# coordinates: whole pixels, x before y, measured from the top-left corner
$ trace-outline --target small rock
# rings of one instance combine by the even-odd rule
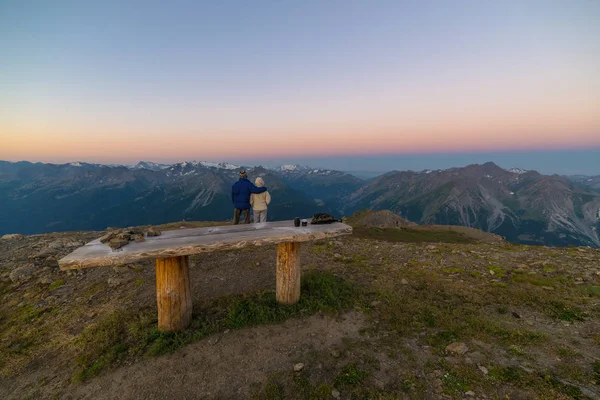
[[[582,282],[583,280],[583,278],[582,277],[579,277],[575,278],[575,281],[578,282]]]
[[[154,227],[150,227],[147,231],[146,233],[148,237],[152,237],[159,236],[161,235],[161,231],[158,229]]]
[[[64,242],[57,240],[58,241],[54,241],[49,244],[48,243],[48,248],[55,249],[62,249],[64,246]]]
[[[111,249],[116,250],[124,246],[129,243],[129,240],[124,238],[114,238],[110,240],[108,244],[111,248]]]
[[[374,301],[370,303],[371,308],[372,307],[377,307],[380,303],[381,305],[381,301]]]
[[[125,273],[129,271],[129,267],[128,269],[125,265],[120,265],[112,268],[114,272],[119,273]]]
[[[14,283],[18,283],[27,281],[32,278],[36,268],[33,264],[29,264],[23,267],[19,267],[11,271],[9,275],[9,279]]]
[[[519,314],[515,312],[510,313],[512,314],[512,316],[518,319],[522,318],[521,317],[520,314]]]
[[[339,241],[340,240],[336,240],[332,242],[334,243],[333,244],[336,246],[342,247],[344,246],[343,242]]]
[[[123,280],[116,278],[109,278],[107,282],[107,283],[109,286],[110,287],[116,287],[122,284]]]
[[[437,248],[435,245],[428,245],[426,248],[429,250],[433,250]]]
[[[487,368],[483,366],[479,365],[481,366],[478,366],[479,370],[485,375],[488,375],[489,372]]]
[[[340,356],[340,352],[336,349],[335,349],[330,352],[331,356],[335,358],[339,358]]]
[[[18,240],[23,238],[24,236],[20,234],[4,234],[0,239],[3,240]]]
[[[45,276],[41,278],[40,278],[38,282],[43,285],[51,284],[53,281],[49,276]]]
[[[465,358],[465,362],[469,364],[474,365],[472,364],[480,365],[487,360],[485,355],[478,351],[474,351],[476,352],[469,353]]]
[[[491,275],[495,275],[495,272],[493,270],[489,270],[489,272]]]
[[[470,397],[474,397],[475,396],[475,392],[471,391],[467,391],[466,393],[465,391],[465,395]]]
[[[260,262],[256,262],[256,266],[260,266]]]
[[[333,398],[337,398],[336,399],[340,397],[341,393],[336,389],[332,389],[332,390],[331,394]]]
[[[303,370],[304,368],[304,364],[302,363],[298,363],[294,365],[294,370],[295,372],[299,372]]]
[[[227,334],[230,332],[230,329],[227,329],[222,333]]]
[[[465,354],[468,350],[468,348],[464,342],[455,342],[448,345],[445,350],[450,353],[455,353],[453,354],[461,355]]]
[[[337,253],[335,253],[334,256],[334,258],[340,258],[343,256],[341,254]]]
[[[401,284],[406,285],[410,284],[409,283],[408,280],[407,280],[403,278],[401,281]]]
[[[457,365],[461,362],[459,358],[455,357],[448,356],[450,357],[444,357],[445,362],[450,365]]]
[[[555,290],[554,287],[546,286],[542,286],[542,289],[550,291],[554,291]]]
[[[114,232],[110,232],[100,237],[99,240],[101,243],[105,243],[108,242],[116,236],[116,233]]]
[[[138,243],[143,242],[145,241],[144,236],[141,234],[136,234],[132,236],[132,238],[133,240]]]

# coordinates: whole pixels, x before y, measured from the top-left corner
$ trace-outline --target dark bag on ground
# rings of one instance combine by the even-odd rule
[[[313,215],[311,222],[311,224],[327,224],[335,222],[341,222],[341,219],[337,219],[330,215],[325,213],[318,213]]]

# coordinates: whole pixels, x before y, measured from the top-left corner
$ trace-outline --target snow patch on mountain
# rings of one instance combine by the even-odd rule
[[[508,170],[509,172],[517,174],[523,174],[528,172],[529,171],[519,168],[512,168]]]

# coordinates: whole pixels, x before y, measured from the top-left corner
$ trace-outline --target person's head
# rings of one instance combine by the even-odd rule
[[[263,178],[259,177],[257,177],[255,181],[255,186],[260,187],[264,187],[265,184]]]
[[[247,173],[245,169],[243,169],[239,171],[239,177],[242,178],[246,178],[247,180],[248,176]]]

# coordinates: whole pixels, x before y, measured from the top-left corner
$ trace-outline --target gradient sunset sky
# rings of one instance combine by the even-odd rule
[[[434,1],[159,1],[5,1],[0,2],[0,159],[63,162],[75,160],[110,163],[133,163],[143,159],[167,163],[193,159],[231,162],[336,158],[355,160],[427,154],[524,154],[556,151],[600,155],[600,0]],[[596,161],[600,174],[600,156]]]

